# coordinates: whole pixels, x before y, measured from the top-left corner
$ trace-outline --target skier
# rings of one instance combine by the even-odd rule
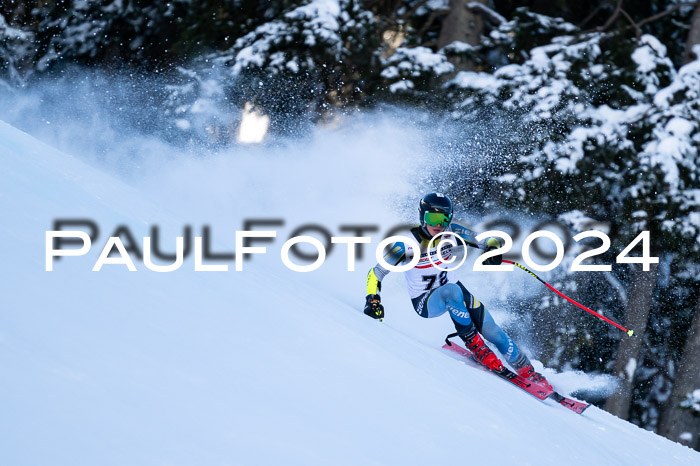
[[[435,239],[443,231],[461,237],[467,245],[488,251],[500,248],[500,242],[494,236],[485,241],[477,242],[471,230],[452,222],[453,209],[451,200],[445,195],[438,193],[430,193],[420,200],[419,207],[420,225],[410,229],[420,247],[420,251],[413,251],[412,247],[399,242],[390,246],[383,258],[390,265],[401,265],[409,263],[416,253],[420,254],[420,262],[405,273],[408,289],[415,311],[423,318],[437,317],[448,311],[458,333],[478,361],[492,370],[502,370],[503,364],[481,338],[480,333],[496,347],[518,374],[537,384],[552,388],[544,376],[535,371],[527,357],[517,347],[513,341],[494,321],[491,315],[454,275],[453,271],[442,271],[436,267],[461,251],[447,241],[441,241],[447,234]],[[377,319],[384,318],[384,309],[380,299],[381,281],[390,272],[378,263],[369,272],[367,278],[367,293],[364,314]],[[502,256],[498,255],[484,260],[485,265],[498,265],[502,263]]]

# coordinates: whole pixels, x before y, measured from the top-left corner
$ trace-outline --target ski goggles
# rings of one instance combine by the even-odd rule
[[[436,212],[426,212],[424,215],[424,221],[427,225],[432,226],[441,226],[446,227],[451,223],[452,214],[447,214]]]

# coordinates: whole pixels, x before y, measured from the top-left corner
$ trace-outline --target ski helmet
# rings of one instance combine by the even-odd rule
[[[452,220],[453,210],[452,202],[446,195],[439,193],[430,193],[423,197],[419,203],[419,217],[421,227],[425,230],[427,224],[432,226],[441,225],[446,228]]]

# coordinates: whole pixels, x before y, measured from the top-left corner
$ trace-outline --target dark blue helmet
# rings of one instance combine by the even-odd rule
[[[446,195],[439,193],[430,193],[423,197],[419,203],[419,217],[421,226],[425,229],[426,223],[433,226],[440,225],[447,227],[452,220],[453,210],[453,206],[451,200]]]

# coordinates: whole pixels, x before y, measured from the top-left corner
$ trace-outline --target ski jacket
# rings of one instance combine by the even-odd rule
[[[410,231],[419,246],[420,250],[416,251],[408,244],[401,242],[393,243],[387,250],[383,257],[384,261],[392,266],[409,264],[417,252],[421,257],[416,265],[404,273],[410,297],[413,299],[440,286],[450,283],[456,283],[457,279],[453,271],[440,270],[436,265],[443,268],[454,267],[453,263],[444,266],[443,261],[449,261],[454,255],[456,260],[460,255],[465,253],[460,237],[466,245],[483,250],[487,249],[486,242],[489,240],[477,241],[475,232],[459,224],[453,223],[445,229],[446,234],[434,241],[431,248],[430,242],[432,238],[428,237],[421,226],[415,226]],[[378,294],[381,289],[381,282],[390,271],[378,263],[369,272],[367,278],[367,294]],[[447,240],[451,235],[460,238],[454,238],[458,245],[457,247]]]

